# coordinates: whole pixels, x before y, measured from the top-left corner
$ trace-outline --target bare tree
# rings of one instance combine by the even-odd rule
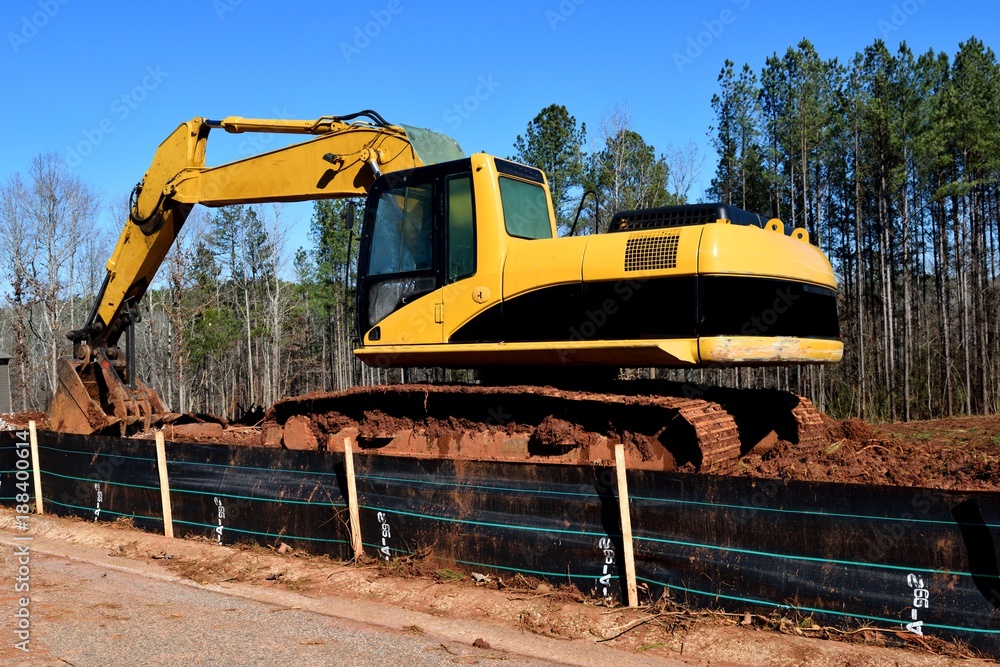
[[[78,278],[76,268],[81,238],[93,228],[98,208],[98,199],[88,186],[79,179],[67,173],[60,157],[54,153],[35,156],[29,168],[30,183],[25,208],[32,226],[31,247],[33,253],[29,263],[28,288],[41,305],[42,326],[34,329],[36,335],[45,344],[50,394],[56,390],[57,361],[60,355],[69,351],[63,332],[69,321],[63,314],[72,300]]]
[[[287,224],[282,220],[283,204],[273,204],[273,223],[269,226],[265,225],[270,253],[270,267],[265,275],[263,288],[267,311],[268,343],[269,347],[267,375],[267,384],[265,388],[264,405],[271,405],[280,398],[284,387],[281,358],[285,324],[291,307],[281,277],[287,262],[285,251],[288,229]]]
[[[28,191],[19,174],[14,174],[0,188],[0,251],[7,260],[1,264],[3,277],[10,286],[11,321],[12,353],[15,360],[17,396],[22,410],[28,410],[29,404],[27,380],[30,376],[30,347],[28,338],[30,311],[30,296],[28,292],[28,261],[31,252],[32,236],[26,206]]]
[[[666,158],[669,169],[668,174],[668,188],[670,192],[683,202],[689,202],[691,190],[694,184],[700,177],[705,161],[705,156],[701,154],[696,144],[692,141],[682,145],[668,144],[666,151]]]

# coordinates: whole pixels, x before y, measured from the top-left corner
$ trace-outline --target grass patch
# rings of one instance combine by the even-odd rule
[[[648,644],[637,647],[635,650],[636,653],[640,653],[648,650],[653,649],[665,647],[670,647],[670,642],[658,642],[656,643]]]
[[[991,442],[996,445],[1000,445],[1000,435],[996,435],[998,436],[994,436],[991,438]]]
[[[455,570],[448,568],[443,568],[435,571],[434,574],[434,578],[440,582],[444,583],[447,582],[455,582],[464,579],[464,574]]]

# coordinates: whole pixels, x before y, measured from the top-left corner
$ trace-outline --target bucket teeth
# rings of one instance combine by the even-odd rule
[[[134,390],[125,384],[109,359],[100,351],[93,362],[63,358],[58,361],[58,385],[49,410],[50,422],[55,431],[85,435],[98,433],[126,435],[158,425],[171,416],[154,390],[137,380]]]

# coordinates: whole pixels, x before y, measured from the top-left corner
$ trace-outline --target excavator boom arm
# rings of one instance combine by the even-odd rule
[[[74,359],[65,359],[59,372],[60,383],[50,411],[56,429],[86,434],[120,421],[137,417],[151,404],[162,407],[155,393],[131,383],[127,388],[117,379],[112,367],[135,369],[119,359],[118,340],[137,315],[137,307],[195,204],[210,206],[356,197],[365,195],[378,175],[465,157],[455,140],[429,130],[391,125],[375,112],[364,111],[353,114],[312,120],[253,119],[231,116],[218,121],[196,117],[182,124],[161,143],[143,180],[134,188],[129,204],[129,216],[107,265],[107,274],[85,325],[66,334],[74,343]],[[217,166],[205,166],[207,140],[213,128],[236,134],[250,132],[304,135],[311,138],[272,151]]]
[[[107,278],[96,300],[92,316],[84,328],[70,333],[75,342],[88,341],[91,348],[115,343],[125,322],[119,322],[127,304],[135,304],[142,297],[178,234],[193,205],[218,206],[272,202],[284,202],[364,196],[379,173],[410,169],[434,162],[464,157],[454,140],[430,131],[389,125],[373,111],[344,117],[325,117],[314,120],[248,119],[232,116],[216,122],[197,117],[180,125],[160,146],[147,173],[132,195],[129,217],[107,266]],[[316,138],[248,158],[213,167],[205,167],[205,152],[208,136],[211,129],[222,129],[231,133],[255,132],[312,135]],[[375,124],[346,122],[363,114],[374,120]]]

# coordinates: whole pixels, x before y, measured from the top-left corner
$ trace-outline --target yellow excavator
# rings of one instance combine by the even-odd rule
[[[143,180],[133,189],[128,220],[107,266],[107,275],[84,327],[69,333],[75,357],[59,362],[59,386],[49,411],[54,430],[73,433],[128,432],[174,419],[155,392],[138,380],[132,333],[139,302],[193,207],[365,196],[358,263],[356,355],[369,366],[478,368],[484,383],[465,387],[420,385],[355,390],[323,399],[286,399],[269,412],[270,439],[282,442],[282,425],[318,411],[327,417],[309,423],[315,436],[350,433],[386,453],[520,459],[546,454],[556,461],[601,460],[615,441],[629,441],[634,467],[667,469],[688,463],[705,472],[725,472],[749,445],[768,434],[798,441],[814,436],[821,419],[806,399],[784,394],[762,395],[652,383],[623,386],[606,380],[607,369],[663,367],[687,368],[832,363],[842,358],[834,275],[828,259],[809,241],[807,232],[724,204],[691,205],[616,212],[606,233],[560,238],[545,175],[539,169],[483,153],[466,156],[453,139],[425,129],[391,125],[373,111],[307,121],[228,118],[218,121],[196,118],[182,124],[160,145]],[[205,166],[206,140],[212,130],[301,134],[312,138],[259,155],[214,167]],[[370,413],[392,414],[395,409],[406,428],[363,423]],[[433,426],[460,417],[467,428],[457,437]],[[512,418],[489,418],[490,407],[516,405],[522,411]],[[687,436],[663,422],[680,423]]]

